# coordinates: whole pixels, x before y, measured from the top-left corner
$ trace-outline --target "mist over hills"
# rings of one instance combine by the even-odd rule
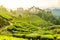
[[[48,8],[44,10],[51,11],[54,16],[58,18],[60,17],[60,8],[55,7],[57,8],[51,7],[53,8]]]

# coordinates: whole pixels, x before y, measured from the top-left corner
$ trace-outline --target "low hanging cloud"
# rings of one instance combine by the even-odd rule
[[[0,0],[0,5],[2,5],[6,7],[7,8],[15,8],[19,7],[28,8],[32,6],[36,6],[41,8],[45,8],[54,7],[60,7],[60,0]]]

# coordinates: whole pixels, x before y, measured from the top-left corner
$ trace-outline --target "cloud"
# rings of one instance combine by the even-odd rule
[[[0,5],[3,5],[8,8],[13,8],[22,7],[27,8],[32,6],[36,6],[42,8],[55,7],[60,7],[60,0],[0,0]]]

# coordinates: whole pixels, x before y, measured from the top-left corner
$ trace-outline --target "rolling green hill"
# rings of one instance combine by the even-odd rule
[[[6,36],[0,36],[1,37],[1,40],[5,40],[6,39],[6,40],[10,40],[11,39],[11,40],[24,40],[24,39],[27,39],[30,40],[30,39],[35,40],[36,39],[37,40],[37,39],[43,38],[41,40],[43,40],[44,38],[47,38],[47,39],[54,39],[55,37],[57,38],[56,36],[58,36],[56,34],[60,34],[60,30],[59,30],[60,29],[60,25],[59,24],[60,24],[60,21],[54,17],[54,16],[51,14],[51,11],[48,11],[47,12],[44,10],[37,8],[37,10],[40,10],[36,12],[36,13],[34,12],[33,14],[30,10],[23,10],[22,14],[21,11],[19,10],[18,11],[16,9],[14,13],[13,12],[9,12],[6,10],[6,8],[2,7],[2,9],[0,8],[0,35],[6,35]],[[20,11],[19,14],[18,14],[18,11]],[[4,37],[3,39],[2,37]],[[15,37],[17,38],[15,39]],[[20,39],[21,37],[22,39]],[[11,13],[11,14],[8,14]],[[19,15],[17,16],[17,15]],[[47,35],[49,35],[47,36]],[[10,36],[12,36],[10,37]],[[60,38],[58,37],[58,38]],[[36,10],[35,10],[36,11]],[[16,11],[17,11],[17,12]]]

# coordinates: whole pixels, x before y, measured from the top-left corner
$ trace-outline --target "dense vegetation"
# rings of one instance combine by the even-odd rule
[[[51,11],[47,11],[37,8],[39,7],[34,7],[34,6],[28,9],[29,10],[25,10],[22,8],[17,8],[17,10],[10,10],[8,11],[5,7],[1,6],[0,7],[0,35],[4,35],[7,37],[9,36],[9,38],[11,37],[15,37],[13,38],[17,37],[17,39],[13,39],[11,40],[17,40],[18,39],[19,40],[25,40],[23,39],[28,40],[31,40],[29,39],[35,40],[39,40],[37,39],[42,40],[51,40],[60,39],[60,35],[59,37],[60,33],[60,20],[56,18],[53,16]],[[4,39],[2,38],[2,40],[6,40]],[[11,39],[7,39],[9,40]],[[2,37],[3,36],[1,36],[1,37]],[[22,39],[21,39],[21,38],[22,38]]]

